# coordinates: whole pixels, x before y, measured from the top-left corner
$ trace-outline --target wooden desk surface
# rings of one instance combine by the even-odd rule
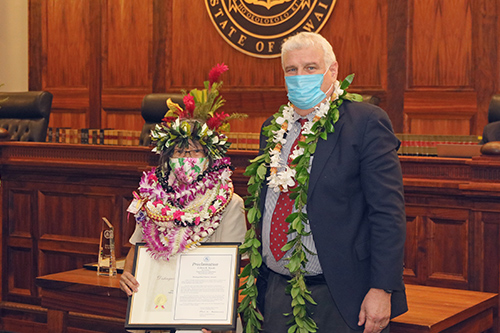
[[[119,286],[120,274],[114,277],[98,276],[96,271],[85,269],[78,269],[44,276],[36,278],[36,284],[42,288],[42,306],[51,309],[63,311],[72,311],[125,319],[128,299],[125,293],[121,291]]]
[[[61,289],[66,288],[72,285],[81,285],[92,286],[102,288],[120,289],[119,283],[120,275],[114,277],[102,276],[97,275],[96,271],[88,269],[78,269],[74,270],[68,271],[37,277],[37,284],[39,287],[51,289]]]
[[[440,332],[446,329],[462,323],[468,319],[478,315],[477,320],[481,320],[483,326],[487,326],[490,319],[481,317],[481,313],[489,310],[493,313],[492,309],[498,304],[498,295],[493,293],[478,292],[466,290],[462,290],[406,284],[409,312],[395,318],[391,322],[391,332]],[[471,330],[468,332],[475,332]]]

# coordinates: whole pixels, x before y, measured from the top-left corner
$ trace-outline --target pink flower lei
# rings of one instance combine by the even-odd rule
[[[196,247],[199,243],[207,240],[215,231],[219,225],[223,212],[231,200],[234,190],[230,177],[231,173],[229,158],[224,158],[215,161],[209,172],[205,173],[203,179],[186,185],[173,184],[170,191],[166,191],[158,179],[156,169],[144,173],[139,186],[139,195],[142,202],[141,208],[136,215],[136,221],[143,227],[143,238],[152,256],[157,259],[167,259],[176,254]]]

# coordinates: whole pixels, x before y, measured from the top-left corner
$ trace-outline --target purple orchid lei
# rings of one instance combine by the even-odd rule
[[[143,231],[143,238],[150,252],[155,259],[168,259],[175,254],[194,248],[202,242],[207,240],[215,231],[219,225],[223,211],[231,200],[234,190],[232,182],[230,177],[232,173],[229,158],[223,158],[215,161],[209,172],[205,172],[201,179],[190,184],[178,184],[174,182],[171,186],[171,190],[166,191],[159,180],[156,169],[144,173],[139,185],[139,196],[142,203],[141,208],[135,216],[137,223],[141,224]]]

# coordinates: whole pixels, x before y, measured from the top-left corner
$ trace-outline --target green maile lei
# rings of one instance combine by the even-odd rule
[[[297,145],[305,151],[293,160],[292,167],[296,172],[294,177],[297,182],[297,186],[291,190],[290,197],[294,201],[296,212],[290,214],[286,219],[289,224],[289,233],[296,233],[296,237],[283,246],[282,251],[293,249],[291,256],[285,259],[289,263],[285,266],[289,269],[291,278],[285,291],[292,296],[292,313],[286,314],[290,317],[288,333],[299,332],[317,332],[317,325],[307,312],[306,303],[315,304],[305,283],[306,252],[315,255],[302,244],[302,238],[311,234],[305,231],[305,226],[308,222],[308,217],[303,208],[307,202],[307,195],[310,175],[308,170],[311,157],[315,152],[319,139],[327,140],[327,136],[335,131],[334,125],[339,119],[339,108],[344,100],[363,101],[360,95],[347,93],[346,90],[354,78],[354,73],[345,78],[340,87],[343,91],[338,98],[330,102],[330,107],[326,115],[316,121],[312,126],[310,134],[305,134],[305,141],[299,141]],[[276,119],[283,115],[284,104],[269,125],[263,129],[263,134],[268,138],[266,147],[261,155],[250,161],[250,165],[246,169],[244,175],[249,177],[248,186],[249,195],[246,197],[245,204],[247,212],[247,217],[250,227],[245,236],[245,241],[240,247],[240,254],[248,256],[249,262],[244,268],[240,275],[243,282],[240,288],[241,293],[244,297],[238,309],[242,315],[246,333],[254,333],[261,330],[262,315],[257,311],[257,288],[255,283],[262,261],[262,257],[259,250],[261,243],[257,237],[258,224],[261,220],[260,201],[260,194],[266,178],[271,160],[270,153],[277,145],[273,140],[274,133],[280,129],[281,125],[277,123]]]

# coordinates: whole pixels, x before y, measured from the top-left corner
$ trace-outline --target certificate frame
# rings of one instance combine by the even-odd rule
[[[125,329],[164,330],[200,330],[204,328],[212,330],[236,330],[240,259],[239,250],[240,243],[203,243],[194,249],[176,255],[168,260],[156,260],[149,253],[145,243],[136,243],[135,248],[135,254],[133,268],[133,273],[140,285],[138,291],[129,297],[125,325]]]

